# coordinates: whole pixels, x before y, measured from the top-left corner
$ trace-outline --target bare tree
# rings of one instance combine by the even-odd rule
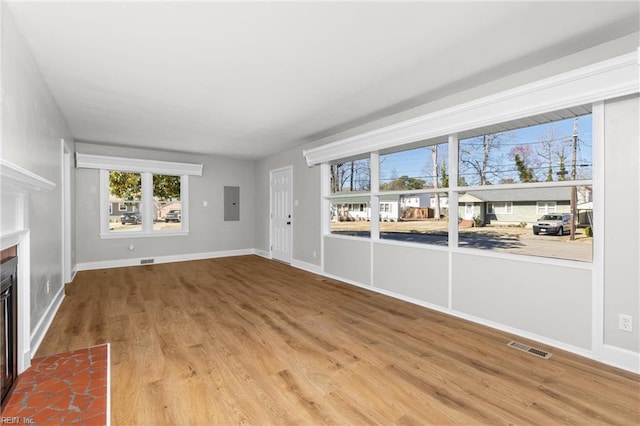
[[[469,172],[477,176],[479,185],[486,185],[491,184],[489,177],[498,175],[500,171],[500,160],[497,155],[491,155],[495,152],[499,152],[502,140],[508,135],[505,133],[496,133],[494,134],[488,134],[461,142],[459,150],[460,154],[460,161],[463,171]]]
[[[557,180],[566,180],[566,176],[567,172],[565,166],[565,162],[570,143],[570,137],[565,134],[561,134],[556,127],[548,127],[546,131],[538,136],[538,145],[536,152],[543,162],[547,167],[545,181],[549,182],[554,180],[554,168],[558,167]]]
[[[370,189],[370,176],[369,159],[361,159],[343,163],[334,164],[330,166],[331,192],[336,193],[344,191],[345,187],[350,191],[361,191]]]

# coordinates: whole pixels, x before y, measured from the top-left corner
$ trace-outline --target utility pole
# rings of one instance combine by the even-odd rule
[[[575,234],[576,228],[575,224],[576,220],[577,202],[577,190],[576,186],[571,186],[570,197],[570,240],[575,240]],[[577,117],[574,122],[573,129],[572,161],[571,170],[571,180],[574,181],[576,180],[576,169],[578,137],[578,122]]]

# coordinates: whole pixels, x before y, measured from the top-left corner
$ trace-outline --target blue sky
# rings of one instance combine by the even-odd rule
[[[514,166],[513,155],[509,152],[515,147],[530,150],[530,166],[534,167],[537,177],[542,181],[546,176],[549,163],[537,154],[543,151],[539,139],[552,128],[557,146],[565,143],[565,169],[570,172],[571,160],[571,138],[575,117],[564,120],[513,130],[502,136],[500,148],[492,153],[493,164],[504,172],[490,178],[491,182],[495,185],[502,178],[512,177],[517,183],[519,180]],[[395,176],[406,175],[431,181],[431,147],[425,147],[381,156],[381,183],[388,182]],[[578,123],[578,177],[591,178],[592,150],[592,125],[591,114],[577,117]],[[447,144],[438,145],[438,163],[447,162],[448,151]],[[462,167],[461,173],[471,185],[476,177],[474,173]],[[558,179],[556,173],[559,168],[559,160],[555,153],[553,161],[554,179]],[[468,149],[474,139],[460,140],[460,146]]]

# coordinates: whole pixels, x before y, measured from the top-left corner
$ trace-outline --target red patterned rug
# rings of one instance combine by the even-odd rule
[[[81,425],[108,425],[110,421],[110,395],[109,343],[85,349],[34,359],[30,368],[19,376],[17,383],[2,413],[4,423],[11,421],[17,424],[54,425],[74,424]]]

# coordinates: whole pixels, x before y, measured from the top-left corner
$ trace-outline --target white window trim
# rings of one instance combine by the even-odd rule
[[[557,203],[554,201],[538,201],[536,207],[536,212],[537,214],[541,214],[556,213],[557,211]],[[549,207],[553,207],[553,211],[550,211]],[[541,207],[545,207],[542,210]]]
[[[76,168],[87,168],[100,170],[100,237],[104,239],[176,236],[187,236],[189,232],[188,195],[188,176],[202,176],[203,164],[173,162],[108,156],[78,153],[76,155]],[[141,231],[122,232],[109,232],[109,216],[104,213],[111,211],[108,188],[109,184],[109,171],[118,171],[140,173],[143,183],[143,200],[141,204],[141,210],[143,218],[143,226]],[[182,230],[153,230],[152,174],[159,174],[181,176]]]
[[[124,202],[118,202],[118,211],[121,212],[126,212],[128,208]],[[110,204],[110,213],[112,209]]]
[[[488,202],[486,205],[486,213],[489,214],[513,214],[513,203],[511,202]],[[500,208],[504,208],[505,211],[501,212],[496,211],[496,206]]]
[[[155,174],[159,174],[179,176],[202,176],[203,164],[172,162],[107,156],[78,153],[76,155],[76,168],[85,168],[140,173],[145,172]]]
[[[182,213],[181,230],[153,230],[153,174],[161,174],[163,173],[141,172],[142,190],[141,210],[143,219],[142,224],[142,229],[139,231],[131,231],[113,232],[109,231],[109,214],[106,214],[110,207],[109,192],[109,169],[100,169],[100,237],[104,239],[137,238],[179,236],[185,236],[189,234],[188,191],[188,175],[181,175],[181,193]]]

